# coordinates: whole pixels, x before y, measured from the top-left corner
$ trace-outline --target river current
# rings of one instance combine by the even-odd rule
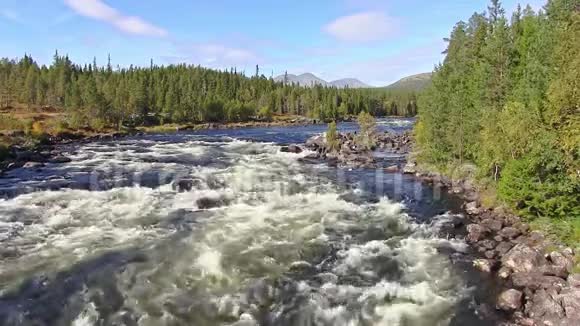
[[[59,148],[72,162],[8,171],[0,181],[0,325],[315,325],[328,326],[383,325],[420,326],[443,325],[489,325],[493,322],[476,311],[479,277],[464,257],[468,249],[463,241],[446,238],[444,230],[459,211],[456,199],[417,183],[412,177],[375,170],[348,170],[300,160],[309,153],[280,153],[280,145],[304,142],[308,137],[323,132],[326,126],[305,126],[203,131],[128,137],[118,140],[69,145]],[[380,119],[379,129],[400,133],[413,127],[411,119]],[[384,164],[400,163],[403,157],[383,155]],[[355,124],[343,123],[340,130],[356,130]],[[179,187],[180,180],[187,180],[187,187]]]

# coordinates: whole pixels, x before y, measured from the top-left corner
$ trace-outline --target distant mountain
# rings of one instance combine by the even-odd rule
[[[414,75],[403,78],[396,82],[390,85],[385,87],[387,89],[406,90],[419,91],[425,88],[431,83],[432,73],[423,73]]]
[[[372,87],[359,80],[354,78],[343,78],[345,79],[341,79],[330,82],[330,85],[334,86],[338,88],[347,88],[345,87],[354,88],[368,88]]]
[[[355,88],[365,88],[372,87],[357,79],[351,78],[347,78],[334,81],[328,82],[318,77],[311,73],[305,73],[300,75],[288,74],[287,77],[287,83],[295,83],[307,87],[311,87],[315,85],[328,86],[340,88],[346,88],[344,87]],[[274,78],[275,81],[280,82],[284,82],[285,78],[285,75],[281,75]]]

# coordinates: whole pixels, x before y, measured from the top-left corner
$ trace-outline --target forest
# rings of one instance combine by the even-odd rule
[[[89,126],[96,129],[104,127],[128,125],[132,126],[170,123],[235,122],[256,119],[268,120],[274,115],[299,115],[325,121],[342,119],[365,111],[377,116],[389,115],[412,116],[417,113],[416,96],[413,91],[374,89],[342,89],[318,86],[308,88],[277,82],[261,74],[257,65],[254,77],[249,77],[233,68],[221,71],[185,64],[165,66],[158,66],[152,63],[149,67],[113,67],[110,58],[105,66],[99,66],[96,61],[83,66],[72,63],[67,56],[61,56],[56,52],[51,66],[40,65],[27,55],[20,59],[1,59],[0,64],[0,108],[23,106],[27,108],[50,108],[66,112],[67,122],[72,128]]]
[[[420,162],[448,171],[457,170],[462,166],[475,166],[476,177],[480,184],[498,196],[492,199],[507,203],[515,210],[534,221],[548,221],[549,231],[562,233],[567,239],[580,238],[580,0],[551,0],[540,12],[534,12],[531,7],[519,8],[508,18],[499,0],[493,0],[486,13],[476,13],[466,22],[457,22],[449,38],[445,61],[435,68],[432,84],[419,99],[420,109],[416,129]]]

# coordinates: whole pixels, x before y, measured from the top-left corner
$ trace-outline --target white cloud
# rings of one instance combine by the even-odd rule
[[[1,17],[7,20],[15,22],[22,22],[20,15],[16,12],[12,10],[8,9],[0,9],[0,17]]]
[[[170,63],[181,63],[186,62],[194,64],[200,64],[207,67],[221,69],[225,69],[233,67],[243,68],[252,66],[261,62],[261,58],[253,51],[243,47],[227,46],[222,43],[213,42],[205,43],[193,43],[175,42],[177,52],[176,55],[166,56],[162,56],[162,59]]]
[[[137,35],[163,37],[168,35],[167,31],[146,21],[139,17],[124,15],[114,8],[109,6],[101,0],[64,0],[65,4],[69,6],[73,10],[80,15],[111,24],[116,28],[126,33]]]
[[[323,29],[325,32],[339,40],[350,42],[366,42],[382,40],[392,35],[397,29],[397,24],[394,19],[380,12],[365,12],[341,17],[326,25]]]

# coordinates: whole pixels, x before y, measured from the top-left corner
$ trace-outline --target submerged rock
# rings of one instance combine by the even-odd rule
[[[194,181],[191,179],[183,179],[175,181],[172,186],[173,189],[178,191],[179,192],[187,192],[192,190],[193,189]]]
[[[202,197],[204,198],[200,198],[196,201],[196,205],[197,205],[199,209],[208,209],[215,208],[223,206],[227,204],[227,201],[223,198],[218,198]]]
[[[282,152],[299,154],[300,153],[303,151],[302,148],[297,145],[292,144],[294,145],[285,146],[281,147],[280,150]]]

